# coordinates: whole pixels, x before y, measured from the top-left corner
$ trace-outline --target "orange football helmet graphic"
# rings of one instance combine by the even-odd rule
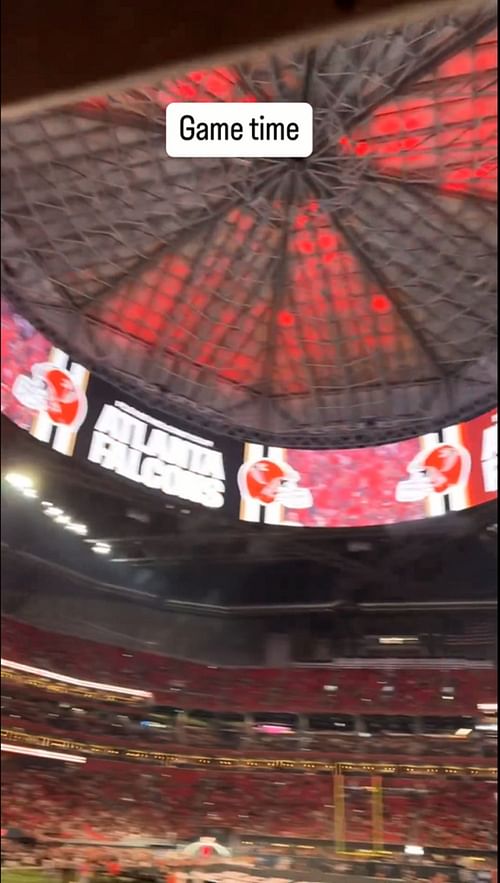
[[[312,493],[308,488],[299,487],[300,475],[285,463],[280,463],[267,458],[263,458],[251,463],[241,465],[238,475],[238,484],[242,498],[257,501],[265,506],[274,503],[278,503],[288,508],[301,509],[310,508],[313,504]]]
[[[453,488],[464,484],[468,481],[471,465],[471,457],[469,451],[461,445],[446,443],[441,443],[419,453],[411,462],[408,467],[409,478],[398,483],[395,496],[398,502],[416,502],[424,499],[432,493],[443,495],[449,493]]]
[[[69,372],[50,363],[39,363],[32,366],[32,376],[21,375],[15,379],[12,389],[13,396],[26,407],[39,412],[45,412],[54,425],[66,427],[75,431],[79,429],[87,414],[87,400],[85,394],[77,385]]]

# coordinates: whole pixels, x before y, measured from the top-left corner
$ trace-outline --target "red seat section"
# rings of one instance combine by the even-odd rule
[[[39,836],[81,837],[98,842],[137,835],[166,838],[169,833],[192,839],[207,830],[230,830],[245,834],[306,837],[333,840],[334,820],[332,776],[325,773],[300,774],[277,772],[254,772],[170,769],[131,773],[131,764],[90,761],[87,767],[38,766],[29,761],[11,758],[3,764],[2,787],[2,828],[17,828]],[[384,781],[384,839],[389,844],[419,843],[428,846],[490,848],[495,844],[496,787],[494,783],[473,780],[428,778],[402,779],[390,777]],[[345,778],[344,816],[346,841],[371,843],[372,833],[371,779],[357,776]]]
[[[238,712],[263,712],[274,711],[304,713],[316,712],[410,714],[436,714],[471,715],[477,711],[477,703],[496,702],[496,676],[493,669],[472,670],[452,668],[436,660],[435,669],[411,669],[377,670],[375,662],[367,663],[366,668],[349,669],[331,666],[274,669],[258,668],[220,668],[127,649],[44,631],[30,625],[3,618],[2,623],[2,654],[4,658],[84,679],[152,691],[157,702],[183,708]],[[444,687],[453,688],[453,701],[442,699]]]

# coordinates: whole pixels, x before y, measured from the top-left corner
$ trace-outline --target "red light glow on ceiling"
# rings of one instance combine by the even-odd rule
[[[480,192],[494,199],[497,192],[497,32],[484,37],[475,48],[465,50],[449,59],[427,78],[420,81],[413,90],[415,94],[381,106],[368,121],[339,139],[339,145],[347,153],[369,158],[376,170],[388,175],[407,179],[425,180],[438,185],[443,192]]]
[[[279,394],[302,394],[315,387],[346,384],[344,366],[349,365],[351,382],[375,383],[381,358],[399,380],[412,379],[414,340],[405,320],[405,295],[396,289],[388,298],[377,278],[369,275],[357,249],[356,203],[349,216],[350,234],[325,207],[326,200],[307,197],[302,190],[301,202],[286,214],[278,197],[265,213],[246,208],[232,208],[223,219],[213,221],[214,253],[205,252],[196,240],[163,255],[157,264],[90,307],[88,316],[99,321],[95,334],[105,348],[107,326],[122,332],[124,349],[128,337],[144,345],[145,359],[152,346],[156,360],[163,361],[166,370],[198,383],[200,369],[208,377],[257,389],[263,382],[263,370],[272,347],[273,379],[269,381]],[[337,140],[341,160],[351,157],[367,180],[384,184],[402,181],[408,189],[414,182],[430,186],[435,199],[471,195],[494,200],[497,187],[497,113],[496,104],[497,36],[495,31],[449,59],[397,97],[376,107],[372,113]],[[148,102],[162,109],[172,101],[253,101],[256,97],[233,68],[199,69],[182,78],[163,83],[161,88],[138,90],[110,99],[107,106],[144,116]],[[283,240],[276,217],[290,221],[286,247],[286,271],[277,278],[274,261]],[[92,99],[79,106],[89,110],[103,108],[102,99]],[[292,81],[295,75],[291,68],[282,73]]]

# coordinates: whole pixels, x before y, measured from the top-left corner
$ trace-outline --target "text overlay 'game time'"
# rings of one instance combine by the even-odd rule
[[[169,156],[181,158],[225,157],[244,158],[258,157],[273,158],[303,158],[311,155],[313,148],[313,109],[309,103],[216,103],[171,103],[166,110],[166,151]]]

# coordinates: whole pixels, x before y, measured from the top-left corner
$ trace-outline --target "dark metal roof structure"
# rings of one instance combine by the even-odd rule
[[[191,421],[238,437],[301,447],[352,447],[397,440],[467,419],[496,404],[496,245],[497,59],[496,8],[488,4],[473,11],[330,42],[307,51],[255,58],[244,64],[190,72],[187,76],[45,112],[3,125],[2,289],[24,315],[73,356],[120,387],[139,393],[142,400]],[[308,160],[180,160],[165,156],[164,106],[173,101],[310,101],[315,113],[315,150]]]

